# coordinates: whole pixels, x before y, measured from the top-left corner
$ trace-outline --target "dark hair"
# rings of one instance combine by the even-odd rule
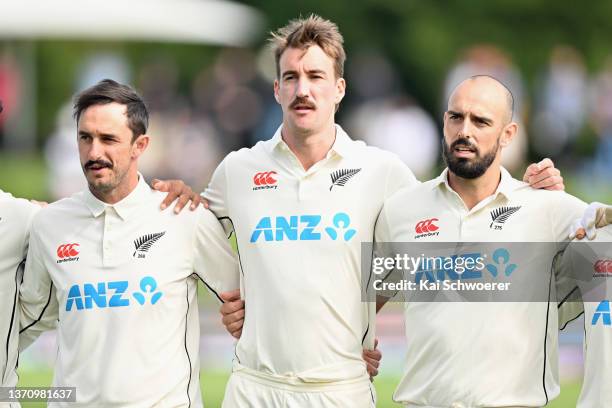
[[[101,105],[115,102],[126,106],[126,114],[129,127],[133,133],[132,142],[140,135],[146,134],[149,116],[145,103],[138,93],[130,86],[122,84],[110,79],[104,79],[95,85],[77,94],[74,100],[73,115],[77,122],[80,118],[81,114],[88,108],[94,105]]]

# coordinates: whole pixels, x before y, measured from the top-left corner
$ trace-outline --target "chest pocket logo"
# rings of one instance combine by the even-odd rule
[[[156,243],[159,239],[165,235],[165,231],[160,233],[148,234],[143,236],[134,241],[135,248],[135,252],[133,253],[133,257],[138,258],[145,258],[146,254],[151,249],[152,245]]]
[[[330,173],[332,183],[330,187],[330,192],[334,186],[343,186],[354,176],[362,170],[360,169],[341,169]]]

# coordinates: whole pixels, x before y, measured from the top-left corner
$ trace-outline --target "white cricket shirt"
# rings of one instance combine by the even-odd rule
[[[369,347],[373,347],[375,304],[361,302],[361,241],[372,241],[376,221],[384,200],[401,187],[411,187],[417,183],[412,173],[395,155],[350,139],[340,127],[336,125],[336,140],[325,158],[306,171],[282,139],[280,127],[272,139],[228,155],[218,167],[204,196],[210,203],[210,208],[236,235],[242,272],[242,288],[246,306],[246,316],[241,337],[236,346],[236,361],[243,366],[293,382],[330,382],[366,376],[365,362],[361,359],[363,342]]]
[[[556,295],[552,287],[550,297],[553,302],[406,302],[405,307],[405,326],[407,342],[406,370],[393,398],[408,406],[447,407],[542,406],[559,394],[557,359],[558,326]],[[550,242],[549,254],[539,253],[527,270],[508,269],[516,259],[510,251],[506,251],[507,259],[493,262],[495,255],[487,254],[493,271],[504,270],[525,279],[550,287],[552,261],[560,245],[554,244],[567,240],[570,224],[583,213],[586,204],[566,193],[536,190],[510,176],[503,168],[500,183],[495,193],[468,210],[460,197],[447,183],[447,169],[437,178],[410,190],[402,190],[386,202],[377,225],[376,242],[526,242]],[[499,279],[505,279],[499,271]]]
[[[612,405],[612,251],[612,225],[598,230],[596,238],[591,241],[584,240],[572,242],[563,255],[563,267],[570,269],[566,274],[574,276],[577,287],[578,298],[566,301],[561,307],[568,307],[575,311],[578,307],[584,311],[584,375],[582,388],[577,407],[582,408],[593,408],[606,407]]]
[[[53,404],[49,406],[84,407],[202,407],[199,386],[199,324],[196,294],[198,277],[214,291],[231,290],[239,286],[238,267],[222,227],[211,212],[203,209],[176,213],[158,210],[165,194],[151,190],[141,175],[138,185],[125,199],[113,205],[106,204],[85,191],[49,205],[34,218],[23,283],[21,287],[22,327],[25,331],[51,327],[57,319],[58,349],[53,386],[76,387],[77,403]]]
[[[17,363],[18,354],[19,316],[18,298],[23,268],[22,263],[25,259],[28,246],[29,232],[32,219],[39,207],[26,200],[15,198],[11,195],[0,190],[0,234],[2,241],[0,248],[0,331],[2,342],[0,353],[0,387],[13,387],[17,385],[17,376],[15,371]]]

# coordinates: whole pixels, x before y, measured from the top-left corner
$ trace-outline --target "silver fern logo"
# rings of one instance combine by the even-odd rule
[[[343,186],[354,176],[362,169],[341,169],[330,173],[332,184],[330,187],[330,192],[334,186]]]
[[[494,209],[490,214],[492,219],[492,221],[489,228],[497,230],[502,230],[503,226],[510,216],[519,210],[522,206],[509,207],[505,206]]]
[[[145,258],[146,254],[150,249],[159,239],[165,235],[165,230],[164,232],[149,234],[143,236],[134,241],[135,249],[135,253],[134,251],[133,257],[141,259]]]

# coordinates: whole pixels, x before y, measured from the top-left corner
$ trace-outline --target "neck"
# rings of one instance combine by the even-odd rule
[[[283,124],[281,134],[282,138],[301,163],[306,171],[316,163],[324,159],[334,143],[336,136],[335,124],[333,122],[320,132],[302,133]]]
[[[450,171],[448,173],[448,181],[450,186],[461,198],[468,209],[470,210],[483,200],[488,197],[494,194],[497,189],[501,179],[501,169],[499,164],[493,163],[482,176],[474,179],[468,179],[460,177]]]
[[[107,204],[115,204],[122,200],[130,194],[137,186],[139,181],[139,177],[136,171],[131,174],[127,174],[123,180],[119,184],[119,185],[111,190],[106,191],[96,190],[90,184],[89,188],[92,194],[101,201]]]

